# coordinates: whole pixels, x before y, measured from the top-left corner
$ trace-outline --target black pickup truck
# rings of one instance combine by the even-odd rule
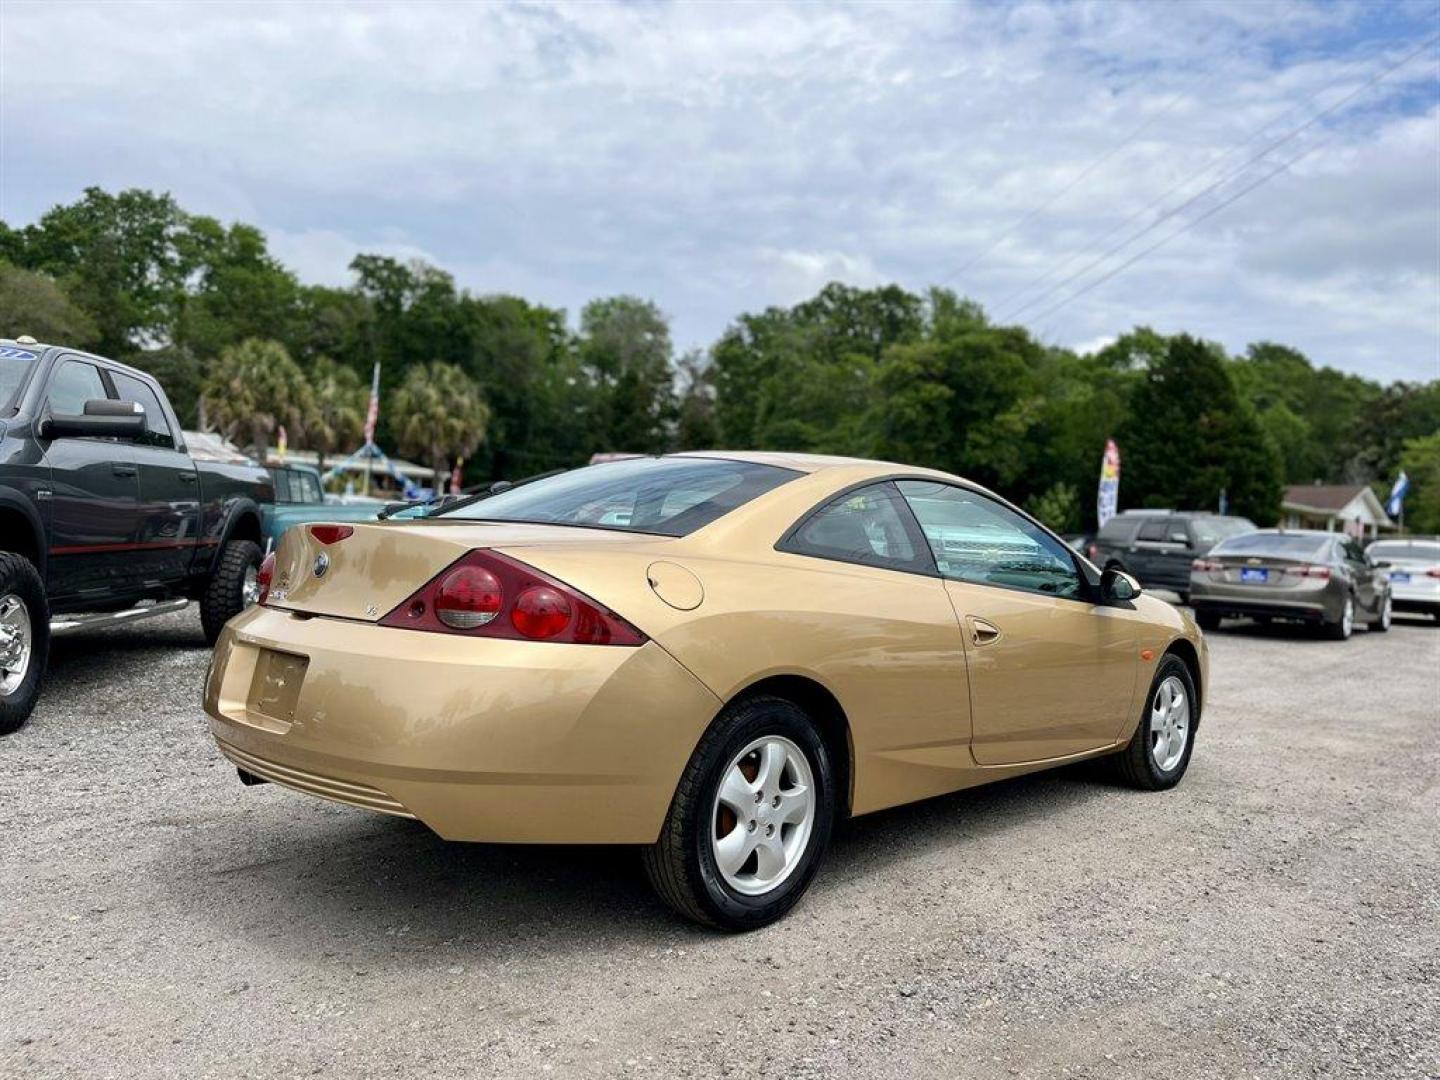
[[[199,602],[205,635],[213,643],[224,623],[258,595],[256,576],[261,560],[261,504],[273,501],[273,482],[261,467],[194,460],[189,454],[177,419],[159,383],[140,370],[72,349],[22,339],[0,339],[0,735],[22,725],[38,697],[52,635],[87,624],[122,622]]]

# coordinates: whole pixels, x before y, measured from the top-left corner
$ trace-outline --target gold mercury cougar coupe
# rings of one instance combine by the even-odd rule
[[[661,897],[685,916],[726,929],[756,928],[785,914],[814,879],[835,820],[1081,759],[1108,754],[1122,780],[1149,791],[1174,786],[1189,764],[1207,682],[1208,648],[1191,619],[1118,572],[1101,573],[1023,511],[958,476],[893,464],[795,454],[715,452],[623,460],[578,469],[447,505],[414,520],[295,527],[261,569],[262,602],[230,621],[217,645],[204,696],[216,741],[248,784],[266,780],[354,806],[419,819],[447,840],[644,845],[644,866]]]

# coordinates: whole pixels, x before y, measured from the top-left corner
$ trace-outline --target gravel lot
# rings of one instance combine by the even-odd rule
[[[446,845],[417,824],[338,807],[269,786],[246,790],[211,746],[197,701],[207,656],[195,614],[59,642],[46,695],[28,727],[0,742],[0,1074],[19,1077],[429,1076],[1104,1077],[1440,1077],[1440,626],[1401,619],[1388,637],[1359,630],[1349,644],[1319,642],[1292,630],[1241,629],[1212,635],[1214,687],[1189,776],[1173,793],[1147,796],[1108,785],[1092,766],[1022,779],[859,820],[841,833],[812,892],[786,922],[744,938],[691,929],[652,901],[632,851]]]

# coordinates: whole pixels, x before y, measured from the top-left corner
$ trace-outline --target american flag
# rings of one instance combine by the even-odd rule
[[[379,395],[380,365],[377,360],[373,370],[372,384],[364,430],[365,445],[373,445],[379,410]]]

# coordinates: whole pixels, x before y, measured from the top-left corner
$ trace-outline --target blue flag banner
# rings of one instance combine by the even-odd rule
[[[1410,484],[1406,473],[1402,470],[1399,474],[1392,488],[1386,507],[1387,514],[1392,517],[1397,517],[1403,512],[1403,501],[1409,489]]]

